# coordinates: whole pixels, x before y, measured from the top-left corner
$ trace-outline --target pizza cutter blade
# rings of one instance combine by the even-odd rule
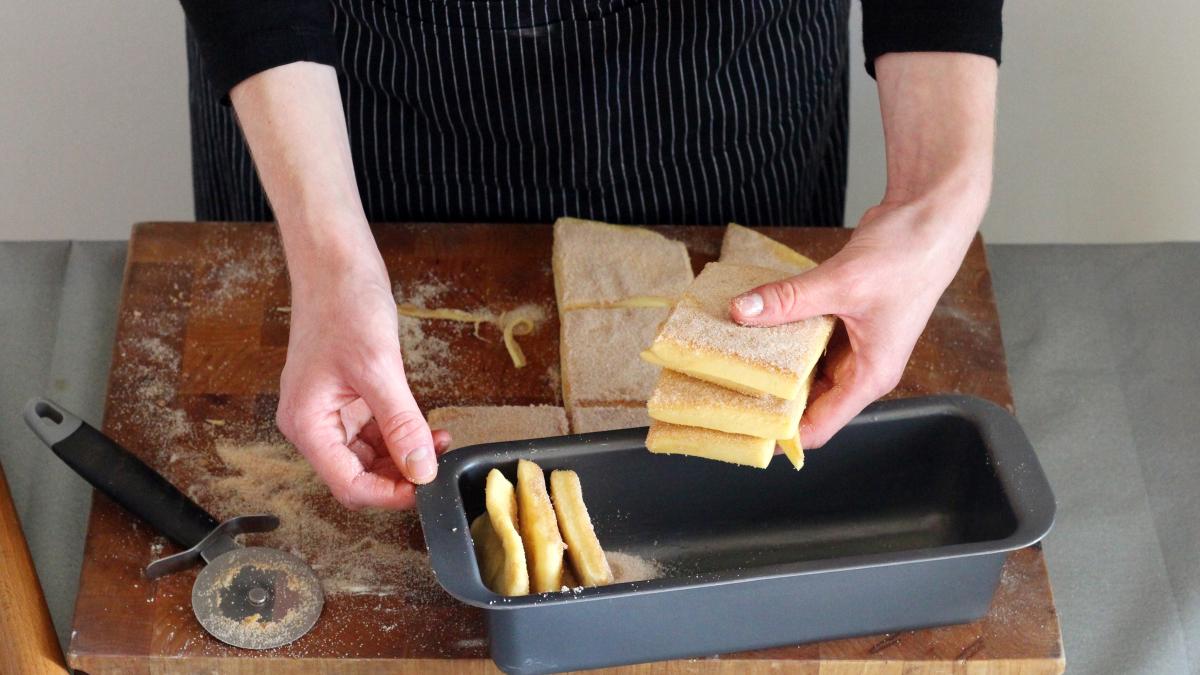
[[[220,641],[247,649],[268,649],[285,645],[303,636],[315,625],[323,610],[323,594],[319,580],[304,560],[284,551],[262,547],[244,547],[234,539],[239,534],[277,529],[280,519],[270,514],[237,516],[221,523],[133,454],[73,414],[45,399],[33,399],[25,406],[24,417],[30,428],[68,465],[99,490],[186,550],[152,562],[144,572],[151,579],[205,563],[192,586],[193,612],[203,628]]]
[[[314,625],[321,614],[323,598],[319,581],[309,566],[292,554],[280,550],[260,547],[247,547],[231,550],[219,556],[200,571],[192,588],[192,606],[197,620],[208,632],[222,641],[238,647],[260,650],[285,645],[306,634]]]

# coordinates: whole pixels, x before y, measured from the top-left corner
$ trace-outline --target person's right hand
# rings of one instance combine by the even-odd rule
[[[362,507],[411,508],[415,500],[415,484],[426,483],[436,477],[436,454],[445,451],[450,439],[445,431],[432,433],[406,382],[399,340],[396,307],[383,266],[372,261],[343,270],[305,270],[301,279],[294,278],[288,355],[282,375],[277,421],[281,431],[307,459],[340,503],[353,510]]]
[[[406,508],[414,504],[414,484],[429,482],[436,474],[435,448],[446,448],[449,434],[430,430],[406,383],[397,328],[398,319],[386,269],[367,221],[359,195],[336,70],[325,64],[300,61],[270,68],[245,79],[230,90],[230,98],[278,224],[292,285],[292,308],[288,355],[282,375],[277,422],[283,434],[302,452],[339,501],[351,509],[366,506]]]

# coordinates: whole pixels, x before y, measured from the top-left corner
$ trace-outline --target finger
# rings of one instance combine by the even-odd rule
[[[806,449],[818,448],[824,445],[856,415],[872,401],[873,397],[848,385],[836,384],[816,401],[803,416],[800,424],[801,444]]]
[[[347,444],[348,449],[353,452],[363,466],[370,467],[371,465],[379,455],[376,449],[368,443],[359,438],[355,438]]]
[[[372,418],[359,432],[357,439],[365,442],[375,449],[376,454],[388,455],[387,447],[377,423]],[[440,455],[447,451],[452,442],[452,438],[448,430],[433,429],[432,434],[434,441],[434,447],[436,454]]]
[[[408,483],[407,479],[403,475],[395,465],[390,456],[384,455],[376,458],[374,462],[368,467],[370,472],[385,478],[392,480]]]
[[[363,427],[359,433],[359,438],[372,446],[376,450],[377,454],[388,455],[387,447],[377,423],[373,419]]]
[[[822,376],[815,379],[810,389],[809,396],[809,401],[815,401],[831,389],[834,385],[834,380],[827,376]]]
[[[811,410],[812,404],[834,387],[838,381],[849,381],[853,376],[854,353],[850,345],[844,325],[839,321],[829,342],[825,356],[816,366],[817,372],[809,389],[804,410]]]
[[[345,442],[348,443],[358,435],[366,425],[370,423],[372,415],[369,407],[362,398],[357,398],[353,401],[339,410],[340,419],[345,431]]]
[[[291,439],[297,447],[308,459],[318,476],[330,489],[335,499],[348,508],[355,509],[369,506],[382,508],[399,509],[411,508],[415,501],[413,487],[408,481],[393,479],[370,472],[356,454],[339,440],[343,433],[337,413],[330,413],[301,423],[295,438]]]
[[[730,316],[737,323],[752,326],[772,326],[838,312],[838,290],[832,269],[827,263],[799,275],[760,286],[733,298],[730,304]]]
[[[822,446],[847,424],[856,415],[882,394],[871,384],[869,374],[858,369],[852,377],[840,381],[835,379],[830,387],[810,403],[801,420],[800,429],[802,448],[817,448]]]
[[[452,437],[448,430],[441,429],[436,429],[432,431],[435,450],[439,455],[448,451],[452,443]]]
[[[432,433],[408,387],[398,352],[392,367],[371,368],[357,382],[359,392],[371,408],[387,449],[396,464],[411,482],[421,484],[428,483],[436,476],[437,466]]]

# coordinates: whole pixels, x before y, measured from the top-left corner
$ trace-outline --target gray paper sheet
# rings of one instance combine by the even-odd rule
[[[989,253],[1018,416],[1036,448],[1059,501],[1058,519],[1044,546],[1063,629],[1069,673],[1200,673],[1200,402],[1200,244],[1179,244],[1096,246],[992,246]]]

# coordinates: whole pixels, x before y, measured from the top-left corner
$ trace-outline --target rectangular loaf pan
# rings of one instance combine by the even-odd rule
[[[805,468],[797,473],[781,455],[765,471],[690,457],[654,455],[644,449],[645,428],[460,448],[442,458],[437,481],[417,489],[418,505],[432,564],[440,584],[458,600],[487,610],[491,656],[505,673],[544,673],[706,655],[972,621],[986,614],[1007,552],[1036,543],[1051,529],[1055,509],[1054,497],[1025,434],[1008,411],[980,399],[957,395],[881,402],[869,407],[823,448],[807,453]],[[481,582],[468,523],[483,511],[484,480],[489,469],[500,468],[512,481],[518,458],[534,460],[547,471],[564,467],[578,472],[598,536],[605,548],[656,560],[668,569],[664,578],[560,593],[507,598],[493,593]]]

